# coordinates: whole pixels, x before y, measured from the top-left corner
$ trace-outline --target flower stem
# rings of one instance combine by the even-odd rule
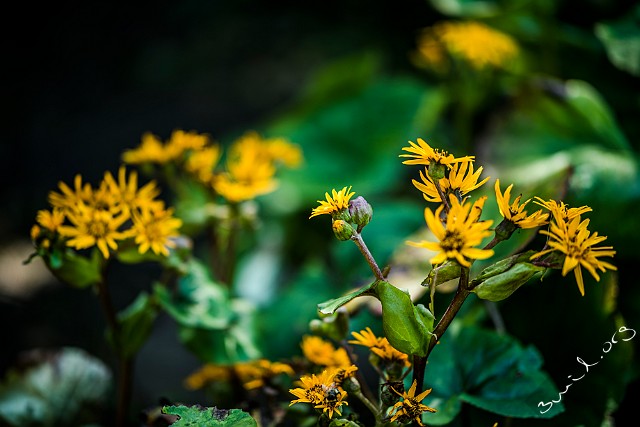
[[[377,279],[382,281],[385,280],[383,275],[381,271],[362,238],[360,233],[355,232],[351,238],[358,247],[360,251],[369,265],[374,274]]]
[[[435,186],[437,190],[441,200],[444,206],[445,213],[449,213],[450,207],[449,201],[441,188],[439,180],[435,179],[433,179],[434,186]]]
[[[382,426],[381,416],[381,412],[372,401],[367,398],[361,391],[356,391],[351,393],[356,396],[372,413],[374,415],[376,422],[375,427]]]

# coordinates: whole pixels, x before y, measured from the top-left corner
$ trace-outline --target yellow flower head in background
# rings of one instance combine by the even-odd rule
[[[168,158],[162,141],[156,136],[148,132],[143,134],[141,143],[137,148],[128,150],[125,151],[122,156],[122,161],[127,164],[135,164],[150,163],[163,164],[167,162]]]
[[[424,427],[421,418],[422,413],[427,412],[435,412],[437,410],[421,403],[424,398],[433,390],[431,389],[426,390],[416,396],[415,394],[417,386],[416,380],[414,380],[408,392],[398,393],[395,389],[391,388],[394,392],[403,398],[403,400],[394,404],[392,410],[394,413],[390,421],[393,422],[397,420],[402,423],[403,423],[413,420],[419,425]]]
[[[425,208],[425,218],[427,225],[433,234],[438,238],[439,242],[433,242],[423,241],[418,243],[408,241],[407,244],[417,247],[422,247],[439,253],[430,260],[432,264],[440,264],[448,259],[454,259],[463,266],[470,267],[470,259],[485,259],[490,257],[494,254],[494,250],[479,249],[475,247],[481,243],[483,239],[491,234],[489,229],[494,221],[478,221],[486,196],[479,199],[472,205],[468,203],[460,203],[454,195],[450,195],[451,206],[444,225],[443,225],[440,218],[445,205],[440,205],[434,213],[429,208]]]
[[[598,236],[598,232],[592,233],[587,229],[590,219],[582,220],[579,214],[568,220],[564,217],[562,210],[554,213],[549,230],[541,230],[540,233],[549,236],[547,244],[549,248],[535,254],[530,258],[534,259],[555,251],[565,256],[561,274],[565,276],[573,270],[580,293],[584,296],[584,282],[581,268],[584,267],[598,282],[600,278],[596,270],[603,272],[607,270],[618,270],[615,266],[597,258],[602,257],[612,257],[616,253],[612,246],[600,247],[594,247],[608,238],[604,236]]]
[[[83,184],[81,175],[77,174],[74,178],[74,184],[73,189],[65,183],[61,181],[58,184],[61,191],[60,193],[53,191],[50,192],[48,196],[49,203],[54,207],[64,211],[76,209],[77,206],[91,204],[93,192],[90,184],[86,183]]]
[[[207,385],[216,382],[225,382],[230,380],[231,376],[231,370],[228,366],[224,366],[211,364],[206,364],[195,372],[190,375],[186,378],[184,383],[186,388],[190,390],[196,390],[201,389]]]
[[[242,383],[244,388],[248,390],[252,390],[263,386],[272,378],[282,374],[293,376],[295,371],[287,364],[279,362],[273,362],[266,359],[260,359],[258,360],[233,364],[233,370]]]
[[[387,364],[398,364],[407,367],[411,366],[408,355],[399,351],[392,346],[386,337],[377,337],[368,326],[366,329],[359,332],[352,332],[352,335],[357,339],[348,341],[348,343],[365,346],[369,348],[371,352],[378,356]]]
[[[503,195],[501,192],[499,178],[495,183],[495,193],[500,213],[504,218],[512,223],[516,226],[523,229],[535,228],[547,224],[549,215],[548,213],[542,213],[542,210],[539,210],[530,215],[524,209],[531,199],[527,199],[524,203],[520,203],[522,195],[517,196],[512,203],[510,201],[513,184],[509,185]]]
[[[345,400],[347,393],[334,383],[334,371],[326,370],[317,375],[304,376],[300,378],[301,387],[289,390],[290,393],[297,397],[297,399],[292,400],[289,406],[298,403],[310,403],[317,409],[322,409],[323,413],[327,413],[330,420],[334,412],[341,416],[340,407],[349,403]]]
[[[455,164],[449,171],[449,176],[439,180],[440,187],[445,195],[449,194],[453,194],[460,200],[463,196],[485,184],[490,179],[487,177],[478,183],[478,180],[483,170],[482,166],[475,171],[472,162],[461,162]],[[424,199],[430,202],[434,202],[441,203],[442,201],[440,196],[433,181],[426,170],[427,174],[420,170],[420,177],[422,182],[413,179],[412,182],[415,187],[423,193]]]
[[[461,59],[471,65],[474,69],[479,70],[487,67],[504,68],[519,55],[519,48],[515,40],[510,36],[479,22],[464,22],[444,21],[438,23],[431,27],[424,30],[417,40],[417,54],[419,61],[436,69],[447,69],[449,66],[446,53],[452,57]]]
[[[131,231],[132,235],[135,236],[135,242],[139,245],[138,250],[140,254],[144,254],[150,249],[157,255],[169,256],[169,248],[176,247],[176,242],[171,239],[179,236],[178,230],[182,225],[182,221],[178,218],[172,217],[173,209],[155,209],[144,209],[134,214],[132,218],[133,224]]]
[[[427,166],[432,163],[446,165],[449,169],[454,164],[462,162],[469,162],[474,160],[476,156],[468,156],[457,158],[443,150],[434,149],[421,138],[417,138],[418,144],[408,140],[410,147],[404,147],[401,149],[411,154],[400,154],[399,157],[407,157],[411,159],[402,162],[403,164],[412,165],[425,165]]]
[[[64,223],[65,219],[65,215],[63,211],[54,207],[52,211],[45,210],[41,210],[37,212],[36,219],[37,223],[44,228],[52,232],[57,232],[60,226]]]
[[[281,163],[290,168],[294,168],[298,167],[302,164],[303,160],[302,150],[299,146],[294,144],[283,138],[273,138],[265,140],[267,154],[277,163]]]
[[[328,214],[330,215],[348,209],[350,198],[356,193],[351,191],[351,186],[347,187],[345,186],[339,191],[334,190],[333,188],[331,196],[328,192],[325,193],[326,201],[320,200],[316,201],[321,205],[312,210],[312,212],[309,218],[324,214]]]
[[[180,158],[187,150],[198,151],[202,149],[210,143],[210,137],[205,134],[199,134],[195,132],[186,132],[182,130],[174,130],[168,142],[164,145],[165,156],[166,160],[174,160]]]
[[[585,205],[577,208],[569,208],[569,206],[562,201],[558,202],[551,199],[546,201],[541,198],[536,196],[534,202],[535,203],[549,210],[554,218],[557,217],[562,218],[566,221],[574,218],[579,215],[592,211],[591,207]]]
[[[161,207],[162,202],[156,199],[160,192],[154,181],[149,182],[139,189],[138,184],[138,177],[136,171],[131,171],[127,179],[126,168],[122,165],[118,171],[118,179],[117,181],[109,171],[105,172],[103,181],[107,187],[107,192],[112,199],[114,204],[119,204],[121,209],[129,210],[134,209],[151,209]]]
[[[105,259],[109,258],[109,249],[116,250],[118,247],[117,241],[125,239],[129,237],[128,233],[119,230],[123,223],[128,220],[128,215],[122,214],[118,216],[113,216],[110,212],[89,207],[80,204],[74,212],[68,212],[67,217],[72,225],[70,226],[64,225],[59,227],[59,231],[62,236],[70,238],[66,243],[69,246],[79,250],[97,246]]]
[[[214,175],[214,169],[218,162],[221,156],[221,149],[219,145],[211,145],[200,150],[192,152],[187,159],[185,163],[185,170],[195,176],[199,180],[204,183],[209,183],[212,179]]]
[[[336,349],[332,343],[317,336],[304,336],[301,345],[302,350],[304,357],[314,364],[327,367],[342,368],[350,367],[351,362],[345,349],[340,347]]]

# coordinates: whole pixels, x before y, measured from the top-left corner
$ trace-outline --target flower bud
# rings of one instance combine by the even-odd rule
[[[434,182],[439,180],[445,177],[446,166],[443,164],[432,162],[430,162],[428,168],[428,174],[429,176]]]
[[[514,223],[507,219],[503,219],[499,225],[495,229],[495,236],[499,241],[503,241],[509,239],[515,230],[519,228]]]
[[[473,290],[479,298],[491,301],[500,301],[508,297],[536,274],[543,271],[545,267],[536,266],[527,262],[518,262],[506,271],[488,278],[475,287]]]
[[[342,388],[349,394],[356,393],[360,392],[361,388],[360,383],[353,377],[349,377],[344,380],[342,384]]]
[[[334,234],[339,240],[344,241],[348,240],[354,235],[355,231],[353,227],[347,222],[343,220],[337,219],[332,222],[332,226]]]
[[[392,406],[400,400],[401,396],[404,392],[404,384],[400,380],[395,382],[389,382],[382,384],[382,388],[380,396],[382,402],[384,406]]]
[[[373,210],[370,204],[361,195],[349,202],[349,212],[351,217],[351,221],[355,223],[358,227],[358,230],[360,230],[369,223],[371,219],[373,214]]]

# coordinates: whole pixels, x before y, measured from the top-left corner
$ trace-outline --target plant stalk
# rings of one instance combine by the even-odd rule
[[[363,239],[362,238],[360,233],[355,232],[351,238],[358,247],[360,251],[369,265],[375,276],[377,280],[384,281],[384,276],[382,272],[371,254]]]

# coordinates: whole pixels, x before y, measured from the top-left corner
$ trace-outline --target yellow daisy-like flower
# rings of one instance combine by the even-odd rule
[[[612,257],[616,253],[612,246],[600,247],[594,247],[608,238],[604,236],[599,236],[597,232],[592,233],[587,229],[590,219],[581,220],[580,215],[577,215],[567,221],[561,212],[556,212],[548,230],[540,230],[540,234],[548,235],[549,239],[547,243],[549,249],[545,249],[533,255],[530,259],[535,259],[555,251],[565,256],[562,268],[562,275],[565,276],[573,270],[580,293],[584,296],[584,282],[581,268],[584,267],[598,282],[600,278],[596,270],[603,272],[607,270],[618,270],[615,266],[597,258],[604,257]]]
[[[418,144],[408,140],[410,147],[404,147],[401,149],[411,154],[400,154],[399,157],[406,157],[412,159],[403,161],[402,164],[413,165],[427,165],[433,163],[445,165],[450,169],[454,163],[469,162],[474,160],[476,156],[468,156],[457,158],[443,150],[434,149],[421,138],[417,138]]]
[[[382,359],[388,364],[394,364],[403,365],[405,368],[411,366],[408,355],[399,351],[392,346],[386,337],[377,337],[368,326],[366,329],[359,332],[352,332],[352,335],[357,339],[348,341],[349,343],[368,347],[372,352]]]
[[[454,22],[449,21],[439,23],[432,27],[432,35],[427,32],[424,37],[435,37],[451,55],[461,58],[471,64],[473,68],[479,70],[488,66],[498,68],[508,65],[519,53],[518,45],[513,38],[506,34],[478,22]]]
[[[283,138],[273,138],[265,140],[265,147],[268,154],[275,162],[280,162],[290,168],[294,168],[300,166],[303,160],[302,151],[300,147],[290,142]]]
[[[118,171],[118,178],[117,182],[109,170],[104,175],[103,181],[106,185],[109,193],[113,199],[113,204],[119,204],[121,208],[126,210],[137,209],[148,209],[159,208],[163,203],[156,199],[160,192],[153,180],[142,187],[138,189],[138,176],[136,171],[131,171],[127,180],[126,168],[122,165]]]
[[[312,212],[309,218],[324,214],[332,215],[332,214],[348,209],[350,198],[356,193],[351,191],[352,186],[346,187],[345,185],[339,192],[332,188],[332,192],[331,196],[328,192],[325,193],[326,201],[320,200],[316,201],[321,205],[312,210]]]
[[[340,407],[349,403],[345,400],[348,394],[334,383],[334,372],[325,369],[321,374],[301,377],[300,380],[302,387],[288,390],[290,393],[297,397],[297,399],[292,400],[289,406],[298,403],[310,403],[317,409],[322,409],[323,413],[327,413],[330,420],[334,412],[341,416]]]
[[[432,264],[440,264],[448,259],[454,259],[463,266],[471,267],[470,259],[485,259],[490,257],[494,254],[493,250],[475,248],[483,239],[491,234],[489,229],[494,221],[478,221],[486,196],[479,199],[472,205],[468,203],[460,203],[454,195],[449,195],[451,207],[444,226],[440,220],[444,205],[440,205],[434,213],[429,208],[425,208],[425,218],[427,225],[433,234],[438,238],[440,242],[433,242],[423,241],[419,243],[408,241],[407,244],[417,247],[422,247],[439,253],[430,260]]]
[[[129,217],[123,214],[116,216],[107,211],[96,209],[82,205],[79,205],[77,209],[73,212],[68,212],[67,217],[74,226],[67,226],[63,225],[58,228],[61,235],[70,238],[65,244],[76,249],[85,249],[96,245],[106,260],[109,258],[109,248],[115,250],[118,246],[117,241],[125,239],[130,236],[128,233],[118,230]]]
[[[165,164],[169,159],[164,146],[161,140],[156,136],[148,132],[145,132],[142,137],[141,143],[136,149],[125,150],[122,156],[122,161],[127,164],[137,164],[148,163]]]
[[[167,160],[175,160],[181,157],[186,151],[190,150],[197,151],[202,149],[209,144],[210,140],[209,136],[205,134],[199,134],[196,132],[186,132],[182,130],[173,131],[169,140],[164,147],[165,154]]]
[[[73,189],[65,183],[61,181],[58,184],[61,191],[60,193],[53,191],[50,192],[48,196],[48,200],[53,207],[64,211],[71,210],[75,210],[78,205],[86,205],[92,203],[93,192],[90,184],[86,183],[83,184],[81,175],[77,174],[74,178],[74,184]]]
[[[157,255],[169,256],[169,248],[175,247],[176,243],[171,239],[179,236],[178,230],[182,225],[182,221],[178,218],[172,217],[173,209],[144,209],[132,215],[133,225],[131,229],[131,233],[135,238],[135,242],[139,245],[138,250],[140,254],[144,254],[150,249]]]
[[[437,410],[421,403],[424,398],[433,390],[431,389],[426,390],[416,396],[415,394],[417,386],[416,380],[414,380],[409,390],[401,394],[392,388],[394,392],[403,398],[403,400],[394,404],[392,410],[394,413],[390,421],[393,422],[397,420],[402,423],[405,423],[413,420],[419,425],[424,427],[420,416],[425,412],[429,412],[433,413]]]
[[[495,188],[496,198],[500,213],[504,218],[516,226],[523,229],[535,228],[548,223],[549,214],[543,213],[541,209],[528,216],[524,209],[531,199],[527,199],[524,203],[520,203],[522,195],[519,195],[510,205],[511,192],[513,184],[509,185],[503,194],[501,193],[499,179],[495,181]]]
[[[569,208],[569,206],[562,201],[558,202],[551,199],[546,201],[541,198],[536,196],[534,202],[535,203],[549,210],[554,217],[561,217],[567,220],[572,219],[579,215],[592,211],[592,209],[588,206],[583,206],[575,208]]]
[[[230,380],[231,376],[231,371],[229,367],[225,366],[210,364],[206,364],[195,372],[190,375],[186,378],[184,383],[186,388],[190,390],[196,390],[201,389],[207,385],[216,382],[225,382]]]
[[[282,374],[293,376],[295,371],[287,364],[279,362],[273,362],[266,359],[260,359],[258,360],[234,364],[233,367],[235,373],[242,383],[244,388],[248,390],[252,390],[263,386],[272,378]]]
[[[351,365],[351,362],[345,349],[340,347],[336,349],[332,343],[317,336],[304,336],[301,345],[301,347],[304,357],[314,364],[327,367],[345,368]]]
[[[45,210],[41,210],[37,212],[36,219],[37,223],[44,228],[52,232],[57,232],[60,226],[64,223],[65,219],[65,215],[62,210],[54,207],[52,211]]]
[[[337,385],[341,387],[346,379],[355,377],[355,374],[358,369],[358,367],[352,364],[346,367],[334,368],[328,368],[328,370],[332,372],[333,376],[333,380]]]
[[[366,327],[366,329],[359,332],[352,332],[351,334],[354,336],[355,340],[349,340],[348,343],[365,346],[369,348],[376,347],[380,346],[384,338],[377,337],[372,331],[370,327]]]
[[[456,164],[449,171],[449,176],[439,180],[441,190],[446,195],[454,193],[459,200],[468,193],[478,188],[487,182],[490,177],[487,177],[478,183],[478,181],[483,169],[482,165],[474,172],[473,162],[461,162]],[[420,171],[421,182],[414,179],[412,182],[416,188],[422,192],[426,201],[441,203],[442,201],[433,181],[429,176],[427,170],[425,169],[426,174]]]

